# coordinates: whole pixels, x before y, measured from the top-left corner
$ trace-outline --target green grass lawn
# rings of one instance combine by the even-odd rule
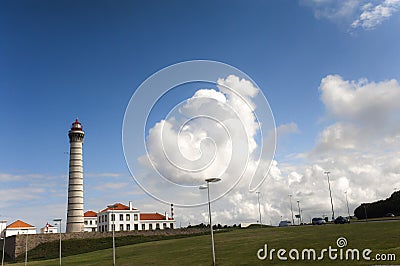
[[[321,249],[330,247],[337,248],[336,243],[337,238],[346,237],[348,244],[343,250],[357,248],[361,251],[367,248],[372,250],[370,257],[373,258],[377,253],[396,254],[396,262],[362,261],[329,260],[326,254],[323,264],[347,265],[396,264],[400,264],[400,221],[390,221],[386,222],[363,223],[339,225],[305,226],[298,226],[282,228],[259,228],[243,229],[215,234],[216,256],[218,265],[255,265],[276,264],[285,265],[289,263],[294,265],[309,264],[320,265],[322,261],[279,261],[275,255],[273,261],[268,260],[260,261],[257,257],[257,251],[267,243],[269,249],[273,248],[278,249],[283,248],[288,251],[294,248],[301,250],[305,248],[312,248],[316,250],[318,256]],[[203,235],[184,238],[155,241],[117,247],[116,252],[116,259],[117,265],[211,265],[211,248],[209,235]],[[112,249],[106,249],[62,258],[64,265],[112,265]],[[27,262],[30,265],[58,265],[58,259]]]

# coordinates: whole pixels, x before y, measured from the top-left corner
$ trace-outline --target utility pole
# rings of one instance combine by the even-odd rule
[[[258,196],[258,202],[259,216],[260,226],[262,227],[261,213],[260,204],[260,192],[258,191],[256,192]]]
[[[292,195],[291,194],[289,195],[290,201],[291,214],[292,218],[292,225],[294,225],[294,220],[293,211],[292,202],[291,198],[292,200]]]
[[[333,201],[332,196],[330,182],[329,174],[331,173],[328,171],[323,172],[327,175],[328,180],[328,184],[330,196],[331,205],[332,209],[332,222],[335,218],[333,217],[335,216],[334,213]]]

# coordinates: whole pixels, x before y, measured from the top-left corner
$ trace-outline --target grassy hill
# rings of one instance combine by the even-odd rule
[[[345,237],[348,245],[341,250],[357,248],[361,251],[368,248],[373,250],[369,257],[373,258],[377,254],[395,254],[397,262],[362,261],[329,260],[327,254],[325,254],[324,264],[347,265],[355,264],[359,265],[384,264],[398,264],[400,260],[400,221],[389,221],[338,225],[310,226],[300,226],[281,228],[262,228],[240,229],[228,232],[215,234],[217,265],[249,265],[278,264],[282,265],[291,264],[295,265],[308,264],[320,265],[322,261],[281,261],[277,259],[276,252],[273,260],[260,261],[257,257],[257,251],[267,243],[269,249],[273,248],[278,249],[283,248],[288,251],[294,248],[301,250],[307,248],[315,248],[318,257],[320,250],[328,247],[337,248],[336,240],[340,237]],[[210,235],[202,235],[184,238],[155,241],[117,247],[116,258],[117,265],[211,265]],[[112,249],[107,249],[65,257],[63,259],[63,265],[112,265]],[[53,259],[33,262],[29,262],[29,265],[58,265],[58,259]]]

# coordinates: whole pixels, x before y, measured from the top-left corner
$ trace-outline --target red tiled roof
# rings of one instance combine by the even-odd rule
[[[157,213],[141,213],[140,216],[140,220],[166,220],[166,217],[164,215]],[[172,218],[168,218],[168,220],[173,220]]]
[[[7,226],[6,228],[35,228],[35,227],[20,220],[18,220],[14,222]]]
[[[123,204],[119,203],[115,203],[114,206],[115,204],[114,210],[129,210],[129,206],[127,206]],[[101,211],[102,212],[108,211],[109,210],[113,210],[113,208],[111,208],[107,207],[107,208]],[[133,208],[131,209],[135,210],[137,209]]]
[[[47,222],[45,228],[46,226],[55,228],[56,227],[48,223]]]
[[[97,213],[93,211],[87,211],[84,213],[84,217],[97,217]]]

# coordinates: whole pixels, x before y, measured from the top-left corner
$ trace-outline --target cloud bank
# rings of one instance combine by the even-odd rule
[[[352,0],[346,1],[324,0],[312,0],[310,1],[300,1],[301,4],[313,8],[314,16],[318,19],[326,19],[339,24],[344,23],[351,31],[360,28],[366,30],[372,30],[376,28],[400,10],[400,0],[383,0],[379,1],[369,0]]]

